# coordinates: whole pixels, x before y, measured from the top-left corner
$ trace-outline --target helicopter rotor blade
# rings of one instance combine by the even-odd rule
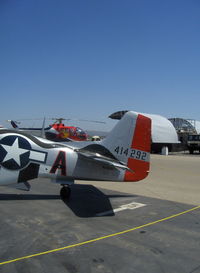
[[[47,120],[53,120],[55,125],[57,123],[61,123],[65,120],[66,121],[75,121],[88,122],[101,124],[105,124],[107,123],[103,121],[93,120],[84,119],[72,118],[45,118],[45,122]],[[19,121],[36,121],[43,120],[44,122],[44,117],[42,118],[31,118],[15,119],[17,120],[16,123],[18,124],[22,123]]]
[[[78,121],[90,122],[97,123],[105,124],[107,122],[101,121],[91,120],[79,119]]]
[[[63,120],[72,121],[79,121],[87,122],[98,123],[103,124],[107,123],[103,121],[91,120],[84,119],[72,118],[52,118],[50,119],[55,120],[55,123],[58,122],[62,123]]]

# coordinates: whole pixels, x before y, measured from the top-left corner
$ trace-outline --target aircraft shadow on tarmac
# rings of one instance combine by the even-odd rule
[[[18,194],[14,194],[0,193],[0,201],[6,201],[29,200],[59,200],[63,201],[66,206],[71,209],[76,216],[85,218],[90,217],[100,217],[101,213],[109,211],[110,212],[104,216],[115,216],[113,209],[110,199],[115,198],[122,198],[126,197],[127,198],[132,197],[130,198],[136,197],[136,195],[120,194],[116,194],[110,190],[107,195],[95,187],[91,185],[80,185],[76,184],[71,186],[71,195],[69,199],[65,200],[61,200],[60,195],[54,194],[56,195],[50,194],[30,194],[28,193],[24,194],[20,193]]]
[[[119,194],[112,194],[112,191],[111,193],[107,195],[95,187],[91,185],[73,185],[71,188],[71,196],[69,200],[63,201],[73,212],[76,216],[81,217],[87,218],[88,217],[100,217],[100,214],[106,211],[107,211],[111,212],[106,215],[107,216],[113,216],[116,214],[113,212],[113,208],[110,199],[115,198],[131,197],[135,197],[135,195]]]

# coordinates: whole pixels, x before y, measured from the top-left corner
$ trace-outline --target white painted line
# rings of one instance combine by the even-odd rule
[[[128,209],[132,210],[142,207],[146,206],[146,204],[134,202],[131,202],[131,203],[123,205],[120,206],[120,207],[113,210],[105,211],[106,212],[97,213],[96,216],[103,216],[118,212]]]

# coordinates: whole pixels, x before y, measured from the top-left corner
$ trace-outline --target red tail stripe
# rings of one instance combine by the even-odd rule
[[[132,141],[131,148],[147,152],[150,152],[151,140],[151,120],[148,118],[144,116],[139,114],[137,119],[136,124],[134,135]],[[127,171],[125,173],[124,181],[138,181],[144,179],[148,174],[150,163],[148,162],[143,161],[134,159],[129,157],[128,162],[128,166],[132,171],[133,169],[134,173]]]
[[[150,145],[151,139],[149,136],[151,133],[151,120],[147,117],[144,116],[140,114],[138,114],[138,116],[136,124],[134,136],[132,140],[132,143],[131,148],[141,150],[146,152],[150,152]]]

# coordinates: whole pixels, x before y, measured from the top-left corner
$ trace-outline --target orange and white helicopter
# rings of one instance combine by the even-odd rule
[[[47,127],[43,126],[45,125],[45,119],[44,119],[42,128],[22,128],[17,125],[19,122],[11,120],[8,121],[11,123],[12,127],[18,130],[29,133],[36,136],[43,137],[49,140],[58,142],[75,141],[85,141],[89,138],[87,134],[82,128],[74,126],[68,126],[63,123],[64,120],[69,120],[71,119],[59,118],[53,118],[51,119],[56,121],[55,122]],[[79,121],[83,121],[99,123],[105,123],[100,121],[84,120],[77,120]]]
[[[87,135],[85,131],[79,127],[73,126],[68,126],[63,123],[63,121],[66,119],[62,118],[55,118],[56,122],[49,126],[50,127],[49,130],[46,130],[45,135],[47,139],[55,141],[64,141],[68,140],[83,141],[87,140],[88,135]]]

